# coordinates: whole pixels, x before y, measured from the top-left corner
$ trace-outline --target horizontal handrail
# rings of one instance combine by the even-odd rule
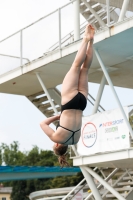
[[[95,101],[94,97],[92,95],[88,94],[93,100],[94,101]],[[100,104],[99,106],[104,112],[105,110]]]
[[[66,40],[62,42],[62,44],[72,37],[74,35],[74,31],[72,31],[70,32],[61,39],[62,40],[66,38]],[[48,51],[49,50],[55,46],[56,46],[54,49],[54,50],[58,47],[55,45],[58,45],[58,42],[57,42],[54,44],[50,47],[49,47]],[[87,21],[83,22],[80,26],[83,26],[81,25],[85,24],[84,27],[81,28],[81,30],[85,27],[86,23],[85,25],[86,22]],[[80,36],[82,33],[83,32],[80,32]],[[69,38],[66,37],[70,36],[69,37]]]
[[[91,100],[90,101],[88,97],[87,100],[92,104],[90,105],[94,106],[94,104]],[[100,112],[99,108],[98,111]]]
[[[20,59],[20,57],[9,55],[4,54],[0,54],[0,56],[11,57],[12,58],[16,58]],[[29,62],[31,61],[27,58],[21,58],[28,61]]]
[[[23,28],[18,31],[14,33],[9,36],[8,36],[0,41],[0,43],[6,40],[7,39],[9,39],[11,37],[24,30],[27,28],[28,28],[33,25],[47,17],[51,15],[56,12],[58,12],[58,10],[63,8],[76,1],[77,0],[70,0],[72,1],[62,6],[55,10],[44,16],[32,23]]]

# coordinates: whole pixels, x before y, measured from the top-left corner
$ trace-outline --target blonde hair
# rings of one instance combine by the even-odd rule
[[[61,166],[62,169],[64,166],[69,166],[69,164],[66,160],[66,156],[68,147],[68,145],[66,145],[60,144],[60,145],[55,148],[56,147],[53,147],[54,153],[57,157],[58,155],[58,160]]]

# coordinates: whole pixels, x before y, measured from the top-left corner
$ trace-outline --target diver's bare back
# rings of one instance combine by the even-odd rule
[[[54,142],[63,144],[64,142],[67,145],[71,145],[72,143],[72,139],[74,139],[74,144],[78,143],[81,133],[82,116],[82,111],[80,110],[71,109],[69,110],[64,110],[61,115],[60,118],[60,124],[62,127],[58,127],[58,128],[53,135],[52,139]],[[72,131],[76,133],[74,135],[69,141],[68,139],[68,142],[66,142],[68,138],[70,138],[72,135]],[[65,130],[67,129],[71,130],[71,131]],[[67,128],[66,129],[62,128],[63,127]],[[77,131],[78,130],[80,131]]]

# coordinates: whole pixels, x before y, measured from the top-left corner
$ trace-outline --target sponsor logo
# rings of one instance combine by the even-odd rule
[[[126,135],[123,135],[121,136],[123,140],[124,139],[126,138]]]
[[[87,125],[86,123],[82,131],[82,141],[85,147],[86,146],[88,148],[92,147],[95,143],[97,139],[97,131],[96,126],[92,123],[88,122]]]
[[[105,133],[115,132],[118,131],[118,126],[114,127],[108,128],[105,129]]]
[[[106,127],[115,125],[120,124],[122,124],[124,120],[125,119],[118,119],[120,120],[116,120],[103,123],[100,124],[99,127]]]
[[[111,141],[120,139],[119,135],[118,137],[112,138],[107,138],[107,141]]]

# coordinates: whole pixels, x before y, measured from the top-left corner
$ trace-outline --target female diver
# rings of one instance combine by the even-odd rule
[[[78,143],[80,136],[81,132],[82,114],[82,113],[85,108],[87,103],[88,87],[88,71],[92,61],[93,55],[93,42],[95,31],[95,30],[92,25],[88,24],[86,27],[84,36],[74,61],[70,69],[66,75],[64,79],[62,84],[61,99],[61,115],[49,117],[39,124],[45,133],[54,143],[53,149],[56,156],[57,154],[59,162],[60,163],[62,167],[68,164],[66,160],[65,155],[67,151],[68,145],[72,145]],[[56,130],[55,132],[49,125],[56,120],[60,120]]]

